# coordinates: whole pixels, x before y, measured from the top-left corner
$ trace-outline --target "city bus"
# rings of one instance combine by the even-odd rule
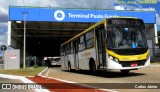
[[[51,63],[51,65],[61,65],[61,60],[59,59],[62,59],[58,56],[54,56],[56,57],[51,57],[50,61]]]
[[[61,64],[62,68],[69,70],[67,71],[76,70],[90,70],[93,74],[97,74],[97,70],[104,70],[108,71],[113,70],[117,70],[127,74],[131,70],[136,70],[150,65],[150,59],[146,36],[145,27],[143,20],[138,18],[126,17],[117,17],[113,18],[107,18],[93,25],[87,29],[70,39],[62,44],[61,45],[61,51],[60,49],[61,57]]]

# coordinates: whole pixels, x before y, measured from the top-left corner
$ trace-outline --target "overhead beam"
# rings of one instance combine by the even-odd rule
[[[26,35],[26,37],[73,37],[73,35]],[[17,37],[23,37],[23,35],[17,35]]]
[[[69,29],[44,29],[32,28],[26,28],[28,30],[67,30],[65,31],[70,30],[68,31],[73,30],[73,28]],[[23,30],[24,28],[11,28],[14,29],[19,30]],[[75,31],[80,30],[86,30],[84,29],[74,29]]]

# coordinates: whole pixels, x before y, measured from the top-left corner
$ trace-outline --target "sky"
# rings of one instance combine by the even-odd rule
[[[160,0],[4,0],[0,0],[0,45],[7,45],[7,34],[8,12],[9,6],[26,6],[43,7],[52,7],[71,8],[86,8],[99,9],[103,9],[120,10],[145,10],[143,11],[154,10],[156,13],[156,21],[158,28],[156,29],[160,30]],[[140,4],[140,2],[138,1],[155,1],[158,3],[154,4]],[[129,1],[132,1],[136,3],[134,4],[125,4]],[[119,1],[124,1],[125,3],[121,3],[121,5]]]

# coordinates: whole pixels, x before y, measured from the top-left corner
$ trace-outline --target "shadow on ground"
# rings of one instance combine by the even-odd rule
[[[114,78],[127,77],[134,76],[138,76],[147,75],[144,73],[135,73],[134,71],[130,71],[130,73],[128,74],[124,74],[119,71],[97,71],[99,72],[95,75],[91,74],[89,70],[74,70],[72,71],[71,72],[71,73],[82,74],[94,76],[101,77],[110,78]],[[70,71],[65,70],[61,70],[61,71],[68,72]]]

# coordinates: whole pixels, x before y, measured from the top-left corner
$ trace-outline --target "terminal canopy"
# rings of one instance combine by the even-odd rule
[[[26,49],[27,53],[43,58],[45,57],[43,56],[59,56],[60,54],[60,45],[67,40],[86,29],[95,23],[105,18],[116,17],[122,17],[120,16],[127,17],[136,17],[144,20],[146,28],[152,29],[154,26],[149,24],[154,24],[156,23],[155,12],[153,11],[127,11],[107,10],[101,10],[81,9],[72,9],[52,8],[48,8],[28,7],[22,7],[10,6],[9,11],[9,19],[10,23],[8,29],[9,40],[10,40],[8,44],[13,47],[16,48],[21,49],[22,52],[23,50],[24,25],[24,21],[26,21]]]

